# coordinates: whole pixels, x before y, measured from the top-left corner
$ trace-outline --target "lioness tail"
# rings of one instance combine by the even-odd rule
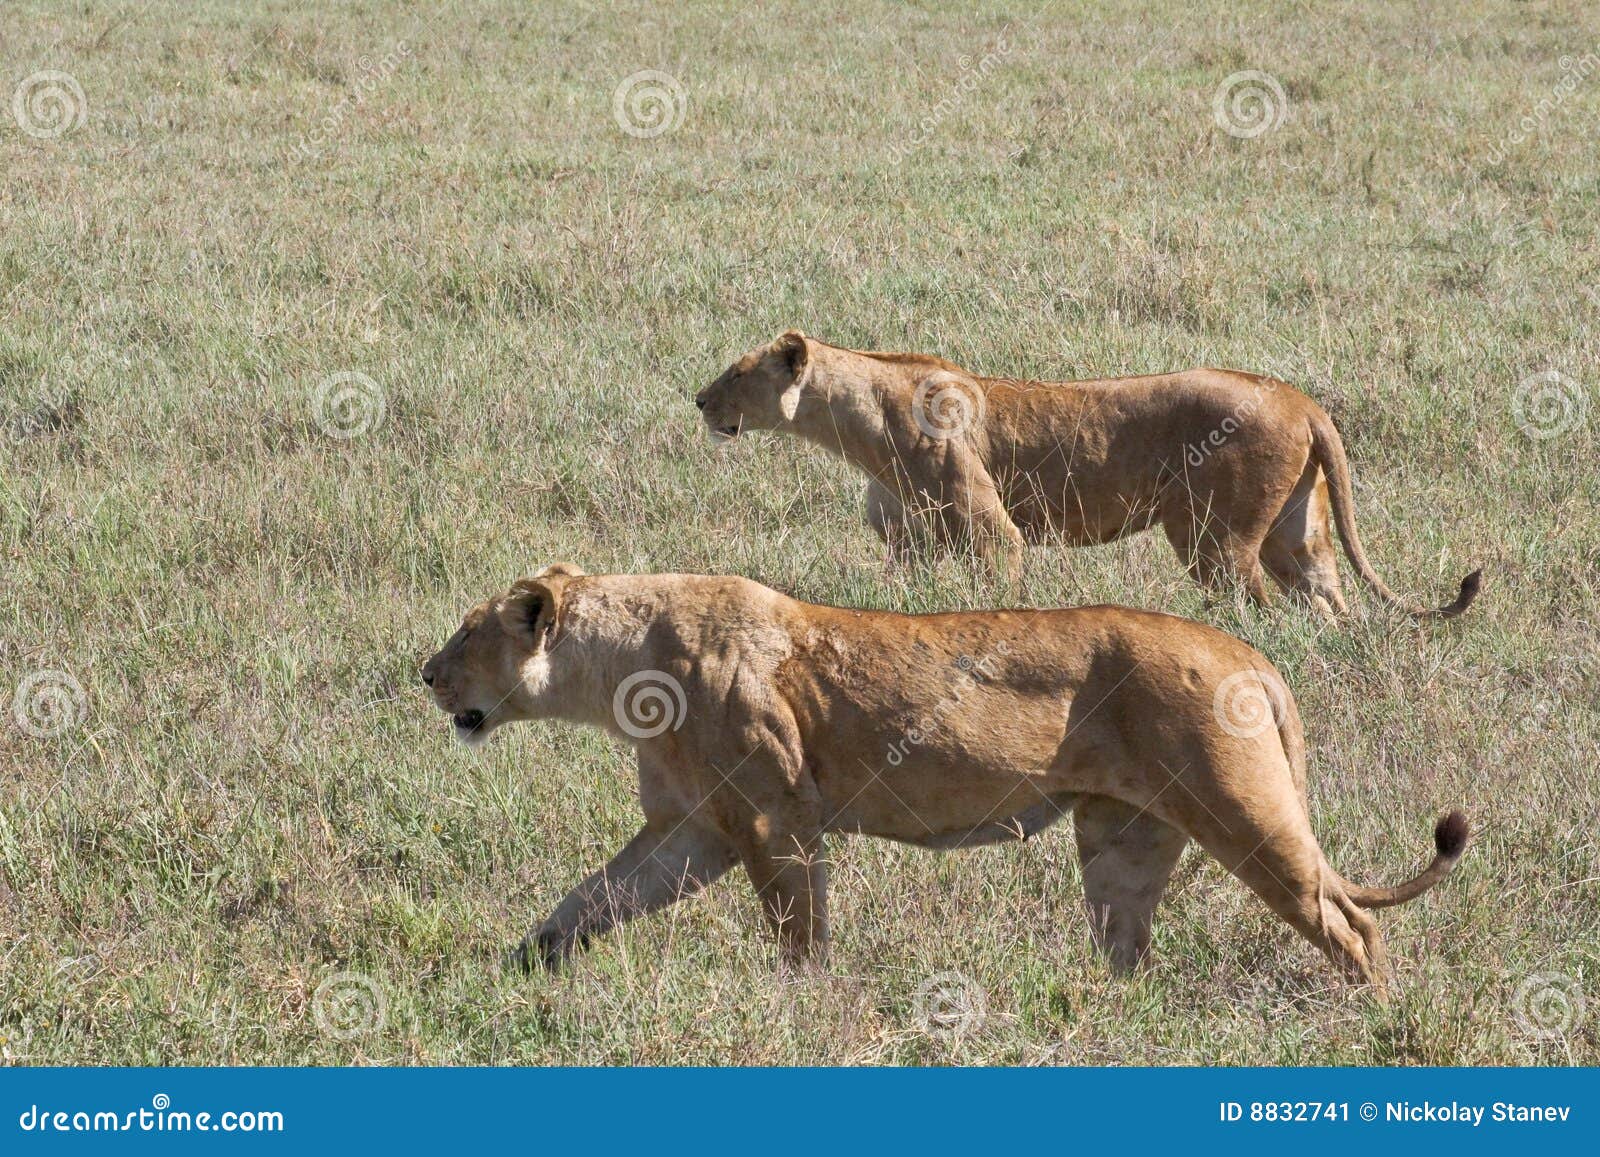
[[[1465,849],[1470,835],[1470,825],[1461,811],[1452,811],[1437,821],[1434,833],[1436,855],[1428,867],[1411,880],[1392,888],[1363,887],[1344,880],[1344,889],[1350,900],[1360,907],[1370,909],[1389,907],[1414,899],[1441,881],[1453,871]]]
[[[1334,520],[1345,554],[1361,578],[1384,600],[1418,618],[1453,618],[1464,612],[1478,595],[1481,583],[1481,568],[1463,578],[1455,601],[1437,609],[1416,608],[1396,596],[1376,573],[1367,558],[1356,529],[1351,482],[1342,440],[1332,420],[1318,409],[1311,420],[1312,455],[1328,479]]]

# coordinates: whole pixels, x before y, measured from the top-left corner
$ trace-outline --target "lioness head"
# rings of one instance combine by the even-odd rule
[[[810,357],[806,338],[799,330],[789,330],[767,345],[760,346],[739,357],[716,380],[697,394],[695,400],[713,439],[730,439],[747,429],[775,429],[793,420],[809,375]]]
[[[457,739],[469,747],[478,746],[501,724],[542,717],[543,701],[551,683],[550,653],[560,636],[562,592],[567,580],[585,572],[569,564],[555,564],[519,581],[508,590],[470,609],[458,630],[421,669],[421,677],[439,707],[451,715]]]

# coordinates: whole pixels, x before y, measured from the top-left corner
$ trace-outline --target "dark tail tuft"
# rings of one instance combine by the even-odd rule
[[[1439,856],[1450,861],[1458,859],[1464,851],[1470,837],[1470,824],[1464,814],[1457,809],[1440,818],[1436,825],[1434,834],[1436,849]]]
[[[1424,871],[1397,887],[1364,887],[1341,878],[1347,897],[1362,908],[1385,908],[1409,901],[1422,894],[1450,875],[1464,851],[1470,837],[1470,824],[1461,811],[1452,811],[1437,820],[1434,832],[1436,855]]]
[[[1431,611],[1422,610],[1412,612],[1413,617],[1421,619],[1449,619],[1459,616],[1469,608],[1478,596],[1481,587],[1482,571],[1480,567],[1467,575],[1461,582],[1457,597],[1452,603]]]

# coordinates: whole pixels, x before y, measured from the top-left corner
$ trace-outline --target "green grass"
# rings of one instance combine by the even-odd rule
[[[23,1063],[1600,1063],[1600,594],[1600,344],[1599,71],[1547,102],[1600,39],[1585,4],[1064,3],[1007,33],[1007,9],[881,3],[609,8],[328,4],[8,4],[0,58],[0,707],[37,672],[67,671],[84,690],[82,721],[47,739],[0,720],[0,1058]],[[414,674],[472,601],[541,565],[743,573],[812,600],[908,609],[991,605],[1001,594],[954,562],[886,577],[850,471],[795,442],[757,436],[719,453],[702,439],[689,398],[738,352],[792,325],[841,344],[934,351],[984,373],[1072,378],[1220,364],[1277,373],[1319,399],[1345,432],[1368,549],[1392,586],[1434,602],[1481,563],[1486,594],[1459,625],[1418,631],[1358,596],[1356,614],[1329,628],[1297,608],[1206,607],[1159,538],[1030,556],[1021,599],[1034,606],[1112,601],[1202,617],[1257,643],[1286,674],[1307,719],[1314,825],[1333,863],[1359,881],[1392,882],[1421,865],[1433,816],[1461,805],[1479,832],[1457,875],[1420,901],[1379,915],[1401,978],[1388,1005],[1351,990],[1221,868],[1191,847],[1158,914],[1157,967],[1134,982],[1111,978],[1090,949],[1070,833],[948,857],[865,840],[833,842],[835,963],[826,978],[784,980],[743,878],[604,940],[565,978],[503,976],[497,956],[638,827],[629,751],[600,735],[547,724],[501,734],[476,758],[454,747]],[[71,73],[86,99],[82,124],[54,139],[26,136],[9,116],[12,86],[44,68]],[[1253,68],[1277,78],[1290,105],[1282,125],[1250,140],[1220,130],[1212,99],[1229,75]],[[671,73],[687,95],[680,125],[652,139],[623,133],[611,107],[620,80],[644,68]],[[317,385],[340,371],[367,374],[385,399],[384,422],[354,439],[328,437],[312,413]],[[1548,440],[1521,433],[1512,404],[1527,376],[1553,368],[1589,398],[1588,414]],[[318,1026],[313,994],[342,972],[367,977],[383,1010],[346,1037]],[[957,1032],[928,1031],[917,990],[947,971],[981,989],[984,1013]],[[1582,1010],[1523,1002],[1559,1032],[1532,1033],[1516,996],[1589,994]],[[976,86],[960,86],[1003,35],[1009,48]],[[331,121],[314,156],[296,145]]]

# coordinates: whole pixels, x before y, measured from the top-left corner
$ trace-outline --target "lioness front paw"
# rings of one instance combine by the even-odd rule
[[[530,975],[533,971],[533,958],[528,941],[524,939],[519,944],[505,952],[502,958],[502,966],[507,971],[513,971],[524,976]]]
[[[524,940],[508,954],[506,964],[524,975],[531,975],[534,971],[558,972],[574,951],[587,947],[588,935],[580,933],[575,937],[566,935],[556,930],[540,930]]]

